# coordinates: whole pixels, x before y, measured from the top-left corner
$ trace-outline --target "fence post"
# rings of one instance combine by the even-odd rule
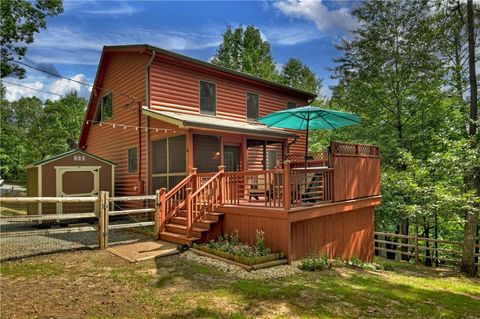
[[[418,239],[418,225],[415,226],[414,241],[414,249],[415,259],[415,263],[418,263],[419,261],[419,256]]]
[[[99,195],[99,212],[98,221],[99,243],[99,248],[104,249],[108,247],[108,223],[109,201],[109,194],[105,191],[101,191]]]
[[[283,202],[284,208],[285,210],[289,210],[291,205],[291,169],[290,162],[291,161],[287,160],[283,162],[284,166],[283,175]]]
[[[191,202],[192,196],[192,188],[187,188],[186,191],[186,216],[187,219],[186,236],[189,237],[190,231],[190,229],[192,225],[193,215]]]

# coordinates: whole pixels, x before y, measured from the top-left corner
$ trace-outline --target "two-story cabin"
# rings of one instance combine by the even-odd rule
[[[265,127],[254,120],[271,112],[307,105],[314,99],[315,95],[147,45],[104,46],[79,145],[81,149],[116,163],[115,180],[115,195],[121,196],[159,193],[162,202],[160,214],[162,222],[158,231],[162,239],[180,243],[190,243],[196,240],[206,240],[219,233],[239,230],[241,239],[251,241],[257,229],[264,229],[267,242],[273,249],[286,252],[290,260],[315,251],[324,250],[331,256],[373,258],[373,207],[379,203],[379,149],[373,146],[333,143],[329,157],[322,155],[307,170],[303,169],[303,163],[286,161],[298,159],[305,146],[305,133]]]

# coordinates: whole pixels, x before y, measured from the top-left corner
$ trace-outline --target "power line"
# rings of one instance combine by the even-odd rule
[[[13,60],[12,62],[25,66],[50,75],[83,85],[91,87],[95,89],[110,91],[112,92],[128,98],[134,103],[142,101],[138,99],[127,94],[123,93],[119,91],[115,91],[100,87],[87,83],[80,81],[67,77],[42,69],[35,66],[33,66],[24,62],[16,60]]]
[[[12,82],[7,81],[2,79],[2,83],[3,82],[13,85],[25,88],[36,91],[48,94],[56,95],[62,97],[63,97],[63,95],[56,93],[42,90],[34,88],[27,86]]]

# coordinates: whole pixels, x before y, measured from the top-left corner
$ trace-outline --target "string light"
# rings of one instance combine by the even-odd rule
[[[89,124],[97,124],[100,126],[106,125],[110,125],[112,128],[116,128],[118,126],[123,127],[123,130],[126,130],[128,128],[134,128],[137,132],[140,128],[140,130],[144,130],[146,132],[150,130],[155,130],[155,132],[159,132],[159,130],[163,131],[166,133],[171,132],[175,133],[175,130],[165,128],[151,127],[146,127],[131,125],[121,124],[117,123],[105,122],[88,120],[86,122],[87,126]]]

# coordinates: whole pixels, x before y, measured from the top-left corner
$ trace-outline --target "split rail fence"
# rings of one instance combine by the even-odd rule
[[[379,232],[375,232],[375,249],[378,255],[387,255],[388,253],[396,259],[400,259],[405,255],[408,260],[413,259],[416,263],[429,261],[433,264],[440,265],[460,265],[463,253],[463,243],[461,242],[446,240],[431,238],[426,238],[415,235],[404,235],[392,233]],[[475,261],[475,265],[479,266],[480,252],[479,254],[480,244],[476,244]]]
[[[0,216],[0,228],[1,260],[6,260],[29,256],[41,253],[63,250],[52,247],[48,249],[35,249],[35,245],[47,245],[46,237],[57,240],[55,243],[47,242],[52,246],[60,241],[59,236],[65,243],[65,237],[69,234],[79,235],[89,233],[88,247],[98,247],[103,250],[109,246],[109,232],[132,228],[152,228],[147,232],[142,232],[143,236],[155,234],[153,227],[158,223],[158,217],[155,213],[159,208],[159,195],[142,196],[110,197],[108,192],[101,191],[99,196],[85,197],[0,197],[0,205],[3,207],[7,206],[24,207],[34,204],[54,204],[65,203],[86,204],[85,212],[50,214],[39,214],[35,215],[23,214],[8,216]],[[117,236],[114,244],[137,241],[139,236],[129,234],[129,236]],[[11,252],[13,245],[19,253],[17,257],[15,252]],[[92,206],[98,207],[98,211],[90,211]],[[30,253],[21,252],[26,249],[33,251]],[[74,249],[81,245],[69,245]],[[137,220],[134,216],[141,216]]]

